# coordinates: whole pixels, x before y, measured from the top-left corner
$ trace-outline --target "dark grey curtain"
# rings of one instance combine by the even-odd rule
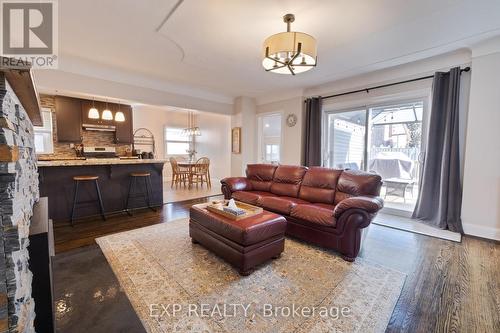
[[[305,166],[321,166],[322,162],[321,153],[321,112],[322,100],[319,96],[306,99],[306,105],[305,103],[306,113],[305,125],[304,156],[304,162]]]
[[[460,67],[452,69],[448,72],[435,72],[433,83],[432,105],[427,138],[427,144],[419,189],[419,194],[414,212],[412,217],[440,228],[463,233],[461,218],[462,187],[460,177],[459,138],[459,101],[460,79]]]

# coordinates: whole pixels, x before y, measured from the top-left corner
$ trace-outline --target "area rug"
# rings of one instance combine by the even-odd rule
[[[98,238],[97,241],[147,331],[152,332],[362,332],[384,332],[405,281],[405,274],[358,258],[355,263],[346,262],[335,253],[287,238],[284,251],[281,257],[260,266],[249,276],[241,277],[236,270],[200,245],[191,243],[188,230],[188,219],[183,219]]]

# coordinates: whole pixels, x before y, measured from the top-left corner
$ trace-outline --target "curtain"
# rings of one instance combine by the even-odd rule
[[[305,166],[322,166],[321,147],[321,133],[322,129],[321,127],[322,119],[321,115],[322,101],[321,97],[314,97],[306,99],[305,107],[306,109],[304,151],[304,162]]]
[[[461,218],[462,187],[460,177],[459,122],[459,110],[460,68],[456,67],[447,72],[435,72],[433,83],[432,103],[424,162],[421,174],[419,189],[419,194],[412,217],[439,228],[463,233]]]

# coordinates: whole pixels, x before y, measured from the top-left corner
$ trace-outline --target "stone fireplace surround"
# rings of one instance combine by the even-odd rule
[[[18,97],[17,90],[10,85],[5,71],[0,71],[0,223],[0,332],[34,332],[34,301],[31,296],[31,290],[32,274],[28,266],[29,256],[27,248],[29,244],[29,229],[33,212],[33,206],[39,197],[38,184],[38,176],[34,146],[33,124],[28,111],[22,106],[27,104],[19,101],[29,94],[36,97],[36,92],[30,84],[23,86],[21,93],[24,97]],[[29,71],[23,71],[24,75],[29,76]],[[16,75],[23,76],[20,71]]]

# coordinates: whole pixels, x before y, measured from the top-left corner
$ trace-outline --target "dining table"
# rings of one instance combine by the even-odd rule
[[[197,161],[195,160],[179,160],[178,162],[177,160],[177,165],[181,168],[187,169],[189,173],[188,186],[189,189],[193,183],[193,175],[195,171],[195,168],[197,164]],[[208,170],[208,176],[210,179],[210,170]]]

